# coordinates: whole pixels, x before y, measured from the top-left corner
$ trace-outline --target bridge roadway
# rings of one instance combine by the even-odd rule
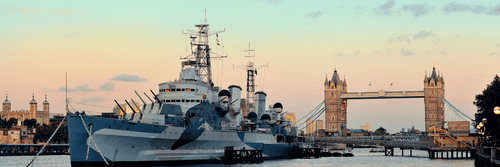
[[[424,98],[425,94],[424,95],[424,91],[388,91],[380,90],[377,92],[351,92],[341,93],[340,98],[343,99],[374,99],[393,98]]]
[[[402,148],[413,149],[426,150],[431,149],[433,143],[429,142],[416,142],[397,140],[378,140],[358,138],[335,137],[308,137],[308,140],[316,142],[335,143],[353,144],[360,145],[374,145],[390,147],[397,147]]]

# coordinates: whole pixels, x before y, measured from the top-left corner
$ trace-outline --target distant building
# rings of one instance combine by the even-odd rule
[[[365,131],[370,132],[370,125],[368,121],[365,126],[360,126],[360,129],[365,130]]]
[[[452,133],[457,136],[467,136],[469,134],[470,130],[470,122],[468,121],[448,121],[447,127],[448,125],[448,131]]]
[[[45,100],[43,103],[43,110],[41,111],[37,111],[37,103],[35,99],[34,98],[34,94],[33,92],[32,100],[29,102],[30,106],[30,110],[23,110],[11,111],[11,104],[9,100],[8,99],[8,95],[6,95],[6,99],[3,103],[3,109],[0,113],[0,115],[1,119],[6,120],[13,118],[20,120],[22,120],[21,122],[28,119],[36,119],[37,123],[41,125],[50,123],[49,116],[49,103],[47,100],[47,95],[45,95]]]
[[[135,112],[139,112],[139,110],[142,110],[143,105],[141,103],[135,102],[135,106],[134,103],[132,102],[129,104],[133,107],[131,109],[128,104],[120,104],[120,107],[116,106],[113,109],[113,115],[117,116],[125,114],[122,111],[122,110],[126,112],[127,114],[131,113],[135,113],[134,112],[135,109]],[[139,109],[137,108],[138,107],[139,107]],[[121,110],[120,108],[121,106]],[[137,107],[136,106],[137,105]]]
[[[306,128],[306,134],[311,134],[315,132],[316,130],[316,125],[313,121],[312,123],[313,120],[308,120],[306,123],[306,125],[308,125]]]
[[[296,118],[295,113],[287,112],[289,113],[285,113],[285,119],[289,120],[289,122],[290,120],[292,124],[295,124],[296,122]]]
[[[21,126],[17,125],[10,128],[0,128],[0,144],[4,143],[7,144],[33,144],[33,140],[35,133],[35,128],[29,128],[26,126]]]
[[[351,136],[363,136],[367,135],[367,131],[363,129],[349,129],[348,131],[350,132]]]
[[[324,130],[325,129],[324,122],[323,120],[318,119],[317,121],[316,119],[317,129],[318,130]]]
[[[376,135],[386,135],[387,134],[387,130],[385,128],[381,127],[377,129],[374,133]]]

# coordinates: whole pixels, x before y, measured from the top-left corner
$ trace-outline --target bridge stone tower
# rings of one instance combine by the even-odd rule
[[[326,77],[324,85],[325,99],[325,119],[326,125],[325,130],[331,132],[341,132],[342,134],[346,132],[347,112],[346,114],[347,108],[347,101],[340,98],[341,93],[347,92],[347,86],[345,76],[343,81],[339,79],[336,68],[335,67],[334,73],[331,80]]]
[[[426,72],[424,82],[424,87],[425,119],[425,132],[429,132],[430,127],[435,126],[440,128],[444,128],[444,103],[441,98],[445,98],[445,84],[444,80],[443,75],[436,74],[436,70],[434,64],[432,73],[429,78]]]

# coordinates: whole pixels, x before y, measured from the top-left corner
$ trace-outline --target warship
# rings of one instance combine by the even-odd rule
[[[263,159],[291,158],[298,149],[313,147],[313,144],[307,142],[300,137],[292,123],[284,118],[283,105],[277,102],[266,109],[266,92],[255,92],[245,105],[250,107],[243,107],[241,97],[242,88],[234,84],[225,89],[215,86],[212,81],[211,66],[211,58],[222,58],[227,57],[210,52],[208,37],[226,31],[209,31],[206,19],[204,24],[195,25],[198,30],[187,30],[182,33],[190,35],[191,54],[181,58],[182,67],[179,79],[159,84],[158,94],[151,90],[151,98],[145,93],[147,98],[143,98],[136,92],[142,103],[124,101],[128,104],[124,106],[115,101],[120,114],[119,118],[104,118],[87,115],[83,112],[67,113],[67,123],[69,131],[70,157],[72,166],[163,166],[208,163],[219,163],[223,161],[225,148],[230,148],[248,150],[261,150]],[[249,113],[243,116],[243,108]],[[247,80],[247,94],[250,87]],[[126,106],[133,112],[125,111]],[[248,73],[254,73],[249,69]]]

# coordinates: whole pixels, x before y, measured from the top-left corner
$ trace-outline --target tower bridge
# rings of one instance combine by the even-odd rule
[[[440,128],[444,128],[444,103],[441,99],[445,97],[445,84],[443,75],[436,72],[435,66],[433,66],[432,72],[429,76],[425,73],[423,84],[424,85],[423,90],[409,91],[390,91],[380,90],[377,92],[348,92],[346,79],[340,80],[336,67],[330,81],[327,76],[324,83],[325,101],[325,119],[326,125],[325,130],[333,132],[343,132],[346,130],[347,120],[347,101],[350,100],[377,99],[408,98],[423,98],[425,107],[425,131],[428,132],[430,127],[434,125]]]

